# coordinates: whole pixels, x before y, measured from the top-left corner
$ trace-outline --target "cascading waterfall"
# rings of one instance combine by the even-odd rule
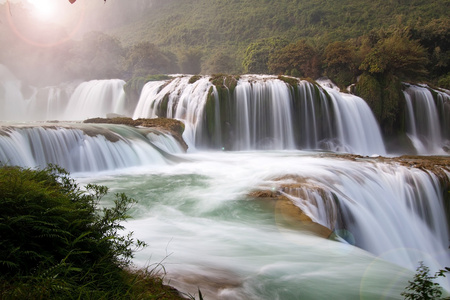
[[[27,109],[24,115],[28,120],[41,121],[54,120],[63,119],[64,112],[66,111],[67,105],[71,95],[76,87],[74,84],[64,84],[59,86],[54,86],[37,89],[33,89],[35,90],[32,97],[27,102]]]
[[[233,137],[231,149],[236,150],[263,149],[295,149],[294,130],[292,111],[293,105],[290,92],[285,83],[279,80],[258,81],[254,82],[243,79],[238,82],[235,92],[235,105],[236,107],[232,113],[236,115],[235,120],[231,120],[232,133]]]
[[[50,164],[56,164],[71,172],[95,172],[147,165],[154,165],[168,163],[163,153],[181,153],[182,149],[172,136],[153,130],[147,133],[123,126],[89,125],[74,124],[70,126],[58,125],[32,126],[9,126],[0,127],[0,163],[25,167],[44,167]]]
[[[202,78],[193,83],[189,83],[190,77],[184,76],[175,78],[169,82],[163,81],[152,81],[146,84],[142,91],[140,99],[133,115],[133,119],[142,118],[150,118],[163,117],[179,119],[184,121],[186,128],[183,137],[191,149],[195,147],[196,140],[201,138],[197,136],[199,132],[201,137],[201,126],[199,125],[202,121],[204,108],[207,100],[209,90],[214,87],[208,78]]]
[[[204,276],[209,284],[204,291],[219,299],[311,299],[337,297],[343,299],[379,299],[385,296],[390,299],[398,299],[419,261],[423,260],[433,271],[450,265],[448,253],[449,231],[448,211],[443,195],[450,179],[447,168],[439,178],[431,171],[374,158],[343,157],[322,151],[342,152],[366,155],[386,154],[379,128],[366,103],[360,98],[340,92],[327,85],[270,76],[245,75],[235,78],[178,76],[166,81],[153,81],[145,84],[132,118],[166,117],[182,120],[185,125],[184,138],[191,149],[187,154],[172,136],[155,129],[110,125],[66,123],[0,123],[0,164],[36,168],[52,163],[74,172],[80,182],[104,184],[125,192],[139,201],[133,220],[126,224],[141,239],[150,243],[151,249],[139,253],[137,261],[145,265],[151,256],[165,261],[168,248],[175,253],[168,258],[167,269],[175,284],[183,281],[176,277],[193,279]],[[63,119],[80,120],[92,117],[103,117],[110,113],[124,114],[123,80],[104,80],[42,88],[27,88],[5,68],[0,65],[0,120],[8,121]],[[448,94],[419,86],[410,86],[406,89],[408,134],[420,154],[443,154],[450,141],[450,103]],[[333,230],[341,244],[281,226],[264,200],[250,201],[250,191],[260,188],[279,191],[314,221]],[[391,272],[401,273],[401,282],[390,290]],[[193,293],[197,292],[198,285],[192,283],[178,286]],[[273,151],[298,149],[315,151]],[[214,291],[225,280],[225,287]]]
[[[407,113],[407,134],[419,154],[446,154],[443,148],[449,149],[450,145],[450,96],[445,93],[437,91],[432,92],[428,87],[411,85],[407,87],[404,93],[406,101]],[[436,99],[432,96],[434,92]]]
[[[75,90],[70,99],[65,112],[63,116],[63,120],[83,120],[96,117],[106,117],[108,113],[113,113],[120,114],[124,112],[125,108],[125,94],[123,88],[125,81],[118,79],[114,79],[110,80],[94,80],[81,83]]]
[[[426,257],[428,265],[436,267],[450,265],[448,250],[450,236],[443,195],[442,185],[438,177],[430,172],[388,164],[374,164],[362,161],[356,163],[346,161],[344,162],[330,162],[331,168],[325,165],[317,166],[318,171],[301,174],[308,177],[307,183],[298,188],[285,189],[284,193],[314,221],[335,231],[338,236],[359,247],[409,269],[414,269],[418,262]],[[450,179],[449,173],[446,180]]]
[[[295,149],[307,149],[349,152],[367,155],[374,154],[385,154],[385,149],[378,126],[367,104],[360,98],[350,95],[344,95],[333,90],[324,91],[305,81],[299,81],[297,86],[292,86],[276,78],[268,76],[241,76],[234,89],[222,88],[228,90],[225,94],[212,85],[207,76],[189,84],[189,77],[176,78],[169,82],[150,82],[144,88],[133,118],[165,116],[184,120],[187,126],[185,136],[191,147],[236,150],[270,149],[274,150]]]
[[[102,183],[114,183],[118,189],[133,185],[132,195],[142,199],[134,219],[129,225],[140,239],[153,242],[151,247],[137,255],[138,265],[145,265],[151,255],[153,261],[163,260],[171,283],[183,290],[193,293],[199,288],[212,299],[320,299],[333,297],[337,299],[403,299],[400,294],[411,279],[419,261],[423,261],[433,272],[450,265],[448,220],[443,195],[447,188],[445,180],[440,181],[433,173],[401,165],[394,159],[389,162],[376,158],[354,160],[314,153],[275,151],[215,152],[186,153],[186,161],[168,167],[164,167],[143,176],[128,174],[114,178],[98,179]],[[280,191],[310,216],[313,220],[333,229],[341,242],[330,241],[303,230],[301,220],[289,221],[281,209],[283,200],[268,198],[248,198],[252,189]],[[448,289],[445,280],[439,282]]]
[[[336,136],[337,143],[322,148],[329,149],[333,151],[363,154],[363,155],[374,154],[384,155],[386,153],[382,137],[379,128],[371,111],[363,99],[357,97],[349,94],[343,94],[338,92],[333,89],[327,89],[330,98],[332,103],[332,109],[334,113]]]
[[[35,121],[58,120],[83,120],[96,117],[106,117],[109,113],[120,114],[124,114],[125,110],[125,93],[123,89],[125,81],[119,79],[101,80],[93,80],[79,84],[75,82],[62,84],[58,86],[45,87],[41,88],[22,86],[21,81],[14,76],[6,67],[0,64],[0,120],[5,121]],[[23,90],[28,91],[25,96]]]

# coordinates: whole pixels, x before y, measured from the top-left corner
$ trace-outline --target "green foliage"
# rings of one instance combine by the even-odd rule
[[[181,72],[185,74],[199,74],[201,71],[201,65],[202,51],[198,48],[192,48],[190,49],[181,51],[181,52],[178,56],[180,67]]]
[[[197,81],[203,77],[200,75],[193,75],[195,76],[191,76],[188,83],[191,84],[195,83]]]
[[[448,21],[448,15],[444,7],[449,7],[446,0],[431,1],[365,0],[354,1],[346,0],[341,1],[311,0],[294,1],[290,0],[270,1],[259,1],[253,0],[237,1],[203,0],[173,0],[169,1],[161,1],[148,9],[142,18],[127,26],[112,28],[111,32],[122,37],[122,42],[131,45],[145,39],[173,51],[201,47],[203,54],[202,64],[209,61],[209,57],[224,49],[229,56],[237,61],[236,65],[243,63],[243,73],[267,73],[266,64],[252,64],[252,62],[267,60],[267,53],[259,56],[259,45],[262,40],[279,39],[294,43],[298,40],[306,39],[324,47],[331,42],[342,41],[362,36],[374,29],[388,28],[398,23],[400,18],[405,26],[413,27],[420,20],[421,24],[427,24],[437,17]],[[202,66],[202,73],[208,70],[207,74],[224,71]]]
[[[390,74],[383,76],[366,72],[361,75],[355,89],[355,93],[366,101],[377,119],[384,133],[388,135],[399,133],[398,131],[403,131],[404,127],[402,115],[404,107],[404,97],[400,80],[396,77]]]
[[[370,73],[366,73],[361,75],[355,89],[355,93],[366,101],[371,108],[375,116],[381,116],[382,106],[382,88],[380,84],[375,77],[369,74]]]
[[[443,76],[439,79],[438,83],[438,86],[443,88],[445,89],[449,89],[450,91],[450,73],[445,76]]]
[[[249,45],[245,52],[243,63],[242,63],[245,73],[264,74],[269,73],[269,66],[268,68],[269,57],[272,53],[288,45],[288,41],[278,38],[266,38],[252,43]]]
[[[299,80],[297,78],[282,76],[278,76],[278,79],[283,81],[288,84],[294,88],[297,88],[299,83]]]
[[[360,69],[368,72],[372,74],[390,74],[398,77],[403,80],[419,80],[424,78],[427,73],[426,65],[428,61],[425,50],[417,41],[410,40],[406,35],[397,32],[395,32],[390,36],[380,40],[365,58],[360,67]]]
[[[298,72],[296,73],[303,77],[317,78],[320,74],[319,65],[319,55],[305,40],[300,40],[295,43],[290,44],[283,48],[272,53],[269,57],[268,66],[270,71],[275,74],[292,74],[292,72]]]
[[[109,192],[106,187],[89,184],[83,192],[64,170],[51,166],[43,170],[34,170],[3,166],[0,170],[0,222],[1,237],[0,244],[0,298],[5,299],[134,299],[137,295],[132,291],[137,281],[150,283],[151,277],[148,273],[139,275],[124,270],[130,266],[134,251],[146,245],[142,241],[132,239],[131,233],[126,235],[121,234],[124,228],[120,223],[128,218],[127,212],[135,201],[122,194],[117,194],[113,207],[98,209],[99,200]]]
[[[430,75],[435,78],[446,75],[450,70],[450,18],[446,17],[442,17],[440,18],[434,19],[427,23],[422,20],[418,20],[417,24],[411,29],[411,33],[412,39],[417,40],[427,50],[429,62],[426,67],[430,71]]]
[[[141,42],[136,44],[129,49],[124,60],[124,69],[130,74],[135,77],[138,76],[145,76],[149,74],[167,74],[177,70],[175,66],[176,62],[174,62],[171,56],[163,52],[155,45],[149,42]]]
[[[235,76],[223,74],[213,74],[210,80],[212,84],[216,86],[217,89],[224,89],[230,92],[231,93],[233,93],[236,86],[238,82],[239,78],[238,76]]]
[[[359,64],[356,53],[356,47],[348,41],[343,42],[337,41],[327,45],[324,52],[324,71],[325,75],[334,80],[339,86],[344,87],[349,85],[354,82],[354,78],[356,77],[357,73],[357,67]]]
[[[433,276],[429,276],[429,268],[422,263],[424,262],[420,262],[420,264],[416,271],[413,281],[409,281],[409,285],[406,287],[406,291],[400,294],[407,300],[434,300],[441,299],[442,294],[442,290],[441,286],[437,283],[432,281],[439,277],[445,277],[445,273],[449,271],[449,269],[438,272]]]
[[[90,32],[85,35],[81,41],[77,42],[71,50],[72,58],[68,60],[66,65],[67,71],[78,78],[95,79],[107,79],[120,77],[121,73],[121,65],[125,52],[119,40],[116,38],[100,32]]]
[[[209,74],[216,73],[223,73],[232,74],[237,73],[238,68],[236,66],[236,62],[232,56],[224,51],[217,51],[210,55],[203,65],[202,69],[203,69],[205,73]]]
[[[377,0],[341,1],[311,0],[297,1],[287,0],[258,2],[254,0],[238,1],[200,0],[168,0],[149,3],[116,3],[102,9],[100,21],[105,22],[97,29],[106,29],[108,34],[97,32],[86,34],[81,41],[72,41],[49,48],[41,48],[25,43],[7,31],[0,28],[0,41],[8,47],[8,51],[0,51],[0,61],[17,74],[23,74],[24,79],[40,82],[53,80],[57,82],[76,79],[144,77],[149,74],[173,73],[210,74],[221,72],[236,74],[241,73],[271,73],[314,78],[325,75],[343,87],[353,82],[363,71],[384,76],[389,73],[402,80],[415,81],[424,79],[433,84],[445,84],[446,77],[450,70],[450,19],[443,8],[448,6],[447,0],[429,1]],[[18,5],[11,3],[16,25],[28,33],[30,15]],[[308,54],[309,49],[300,47],[302,43],[311,46],[315,55]],[[50,31],[57,35],[58,28],[52,27]],[[40,72],[30,72],[30,66]],[[313,60],[307,62],[307,56]]]

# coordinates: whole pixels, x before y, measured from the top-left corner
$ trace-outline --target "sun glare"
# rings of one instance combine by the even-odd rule
[[[57,15],[57,11],[55,1],[53,0],[27,0],[33,7],[33,12],[37,18],[49,21]]]

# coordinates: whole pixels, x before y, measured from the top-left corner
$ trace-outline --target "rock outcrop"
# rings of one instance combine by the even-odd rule
[[[170,133],[180,144],[186,151],[189,148],[182,137],[184,130],[184,124],[180,121],[173,119],[166,118],[144,119],[135,119],[124,117],[115,117],[113,118],[96,118],[85,120],[84,123],[105,124],[119,124],[136,127],[141,127],[154,128],[161,131]]]

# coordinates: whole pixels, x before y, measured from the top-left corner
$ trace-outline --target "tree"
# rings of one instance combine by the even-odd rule
[[[303,40],[300,40],[295,43],[291,44],[275,52],[270,55],[268,65],[270,72],[277,74],[282,74],[295,75],[292,73],[298,73],[298,75],[305,77],[316,78],[320,75],[319,64],[319,55],[312,47]]]
[[[405,297],[406,300],[432,300],[441,299],[442,290],[441,286],[437,283],[433,282],[437,277],[445,277],[444,273],[448,272],[449,269],[437,272],[435,276],[429,276],[429,269],[422,261],[420,264],[416,271],[413,281],[409,281],[409,284],[406,288],[407,292],[402,292],[401,295]]]
[[[265,74],[269,73],[268,63],[269,61],[269,56],[274,52],[288,45],[287,41],[280,38],[266,38],[268,39],[263,39],[250,44],[245,53],[244,59],[242,64],[244,68],[244,72],[246,73]]]
[[[72,56],[66,64],[72,74],[79,78],[90,79],[107,79],[120,77],[122,70],[121,65],[125,52],[120,42],[117,38],[113,37],[101,32],[90,32],[85,34],[82,41],[78,42],[71,50]]]
[[[411,36],[419,41],[420,44],[426,49],[429,60],[427,67],[430,72],[430,75],[434,78],[438,78],[442,76],[445,76],[450,73],[450,18],[444,18],[434,19],[426,24],[416,24],[411,30]]]
[[[201,71],[201,62],[203,54],[201,50],[196,48],[191,48],[180,53],[179,58],[178,57],[179,61],[180,68],[182,73],[189,74],[199,74]]]
[[[355,80],[353,80],[356,76],[358,71],[356,63],[356,47],[348,42],[344,42],[339,41],[328,44],[325,50],[324,55],[325,75],[327,76],[339,85],[346,86],[350,85]]]
[[[405,106],[404,96],[402,92],[401,85],[401,81],[417,81],[426,78],[427,72],[426,65],[428,61],[425,50],[418,42],[409,38],[408,31],[401,28],[397,28],[390,32],[380,31],[376,36],[375,43],[363,60],[359,68],[363,72],[356,86],[355,92],[359,96],[366,100],[373,111],[375,116],[379,122],[384,134],[389,135],[401,133],[404,128],[404,122],[401,116],[404,114]],[[373,93],[374,89],[378,92]]]
[[[408,36],[398,32],[394,32],[392,35],[379,41],[375,46],[368,54],[360,66],[361,70],[366,71],[372,74],[391,74],[402,80],[419,80],[425,77],[427,73],[426,65],[428,61],[425,49],[420,45],[418,41],[410,40]]]
[[[169,56],[161,51],[157,46],[149,42],[141,42],[136,44],[129,49],[126,55],[124,65],[125,70],[132,76],[145,76],[151,74],[162,74],[174,72],[176,68],[174,66],[173,60]]]
[[[209,57],[204,66],[204,69],[205,73],[209,74],[213,74],[222,73],[230,74],[234,73],[236,69],[234,63],[235,61],[229,55],[224,52],[220,51],[217,51]]]

